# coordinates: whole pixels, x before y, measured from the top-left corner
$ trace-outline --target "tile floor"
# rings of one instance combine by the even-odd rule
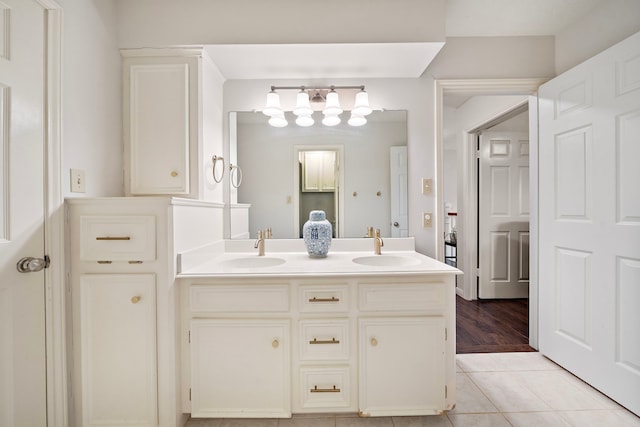
[[[355,415],[295,415],[290,419],[191,419],[186,427],[451,427],[483,426],[492,427],[510,426],[523,427],[541,426],[558,427],[564,426],[595,427],[640,427],[640,418],[634,415],[538,353],[492,353],[488,354],[457,354],[457,403],[455,409],[439,416],[359,418]]]

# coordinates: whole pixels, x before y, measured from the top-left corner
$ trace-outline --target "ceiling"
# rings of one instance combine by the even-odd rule
[[[444,43],[373,43],[369,44],[338,44],[226,45],[210,45],[205,48],[226,79],[294,79],[333,78],[386,78],[419,77],[440,50]],[[545,36],[554,35],[589,12],[596,5],[604,0],[446,0],[446,37],[514,36]]]

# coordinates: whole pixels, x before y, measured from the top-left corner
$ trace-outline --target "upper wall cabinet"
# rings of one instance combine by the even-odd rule
[[[216,183],[211,176],[211,157],[215,154],[222,155],[222,78],[201,48],[170,49],[126,49],[121,51],[123,58],[123,109],[125,194],[129,196],[150,195],[171,195],[216,201],[218,192],[222,202],[222,184]]]

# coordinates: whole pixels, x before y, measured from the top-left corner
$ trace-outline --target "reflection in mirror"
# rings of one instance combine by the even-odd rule
[[[231,146],[237,149],[237,163],[243,169],[243,183],[237,190],[237,203],[249,205],[249,231],[252,236],[259,229],[272,228],[273,238],[297,238],[310,210],[322,209],[333,222],[335,237],[366,237],[368,227],[379,228],[383,237],[404,237],[408,236],[407,211],[407,122],[406,111],[376,111],[367,117],[368,121],[364,126],[356,127],[349,126],[346,121],[334,127],[322,126],[320,113],[314,113],[315,126],[301,127],[294,125],[295,117],[287,112],[288,127],[276,128],[268,125],[266,116],[258,112],[240,112],[235,115],[237,126]]]

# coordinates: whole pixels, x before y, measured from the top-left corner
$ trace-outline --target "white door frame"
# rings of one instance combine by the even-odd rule
[[[63,10],[57,0],[35,0],[46,10],[46,38],[45,43],[46,55],[45,86],[46,90],[45,117],[46,128],[44,129],[45,139],[44,157],[45,161],[44,183],[45,205],[44,225],[45,233],[45,253],[51,258],[51,264],[45,271],[45,313],[47,392],[47,427],[63,427],[69,425],[68,418],[67,360],[65,271],[64,194],[62,190],[62,145],[61,141],[62,125],[61,115],[62,61],[62,28]]]
[[[443,162],[444,94],[465,94],[474,96],[487,95],[531,95],[536,93],[538,87],[548,79],[530,78],[532,79],[476,79],[454,80],[435,80],[435,130],[436,152],[436,230],[444,230],[444,177]],[[537,233],[538,207],[537,178],[538,180],[537,157],[537,138],[530,141],[530,156],[531,160],[530,175],[531,192],[530,209],[530,275],[529,298],[529,345],[535,349],[538,344],[538,310],[537,265],[538,237]],[[464,284],[462,296],[470,300],[476,290],[475,255],[476,251],[470,239],[465,239],[463,234],[471,232],[477,228],[475,215],[463,215],[458,217],[458,224],[465,232],[458,236],[457,256],[461,258],[466,273],[462,278]],[[471,175],[475,169],[474,163],[468,164],[471,158],[468,153],[461,153],[463,161],[461,168],[464,177],[461,181],[462,193],[467,195],[460,208],[464,212],[471,212],[475,202],[475,188],[469,188]],[[530,135],[537,135],[537,104],[534,97],[530,97],[530,113],[536,117],[535,123],[530,123]],[[436,252],[438,260],[443,261],[444,251],[444,233],[436,233]],[[469,150],[473,145],[467,140],[462,148]],[[471,265],[471,271],[466,267]]]

